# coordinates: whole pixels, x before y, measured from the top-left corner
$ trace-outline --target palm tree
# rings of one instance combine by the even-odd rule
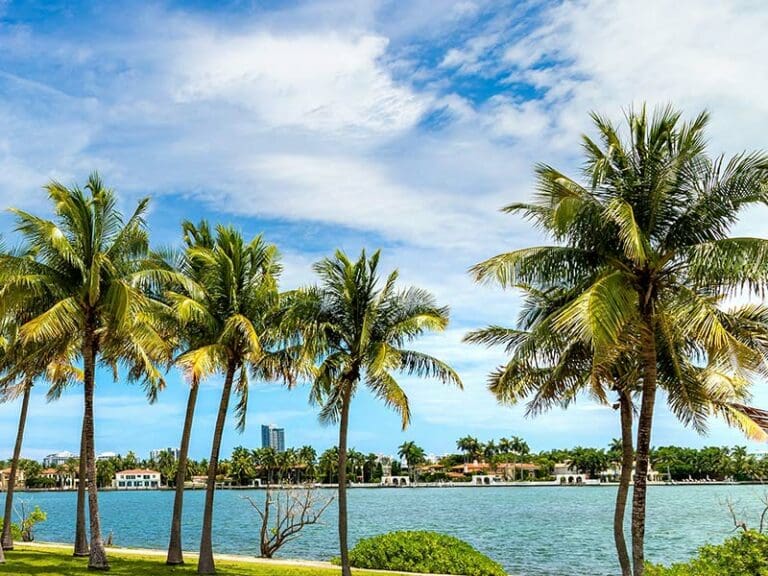
[[[338,482],[338,469],[339,455],[337,447],[332,447],[323,452],[320,457],[318,463],[318,467],[322,475],[323,483],[330,484],[334,483],[334,481]]]
[[[522,330],[510,330],[495,326],[473,332],[466,337],[467,341],[486,344],[505,344],[512,357],[508,363],[490,376],[490,389],[502,403],[513,404],[530,397],[525,415],[536,415],[555,406],[567,407],[581,392],[587,392],[600,403],[609,404],[608,395],[616,392],[620,411],[622,439],[617,444],[621,454],[621,472],[614,517],[614,536],[623,576],[632,572],[624,536],[624,512],[632,475],[633,461],[632,423],[634,410],[632,397],[638,390],[638,369],[626,350],[615,356],[608,365],[600,365],[592,352],[581,341],[562,338],[551,324],[562,304],[553,291],[545,294],[529,289],[519,320]],[[699,432],[704,432],[703,411],[719,414],[754,438],[766,437],[757,424],[734,407],[733,402],[743,401],[747,396],[746,382],[736,377],[729,376],[711,368],[696,368],[689,373],[686,387],[679,386],[678,373],[668,367],[682,363],[679,359],[662,365],[659,372],[659,384],[667,393],[670,407],[685,424],[692,424]],[[763,334],[762,338],[768,337],[768,317],[761,318],[752,314],[748,330],[757,330]],[[630,350],[633,340],[631,334],[625,334],[623,340]],[[738,330],[739,318],[724,316]]]
[[[471,436],[467,436],[457,440],[456,445],[459,450],[465,453],[465,458],[473,459],[477,459],[481,453],[480,442],[475,438]]]
[[[8,327],[11,334],[3,340],[1,364],[4,373],[0,381],[0,402],[10,400],[20,395],[22,399],[18,428],[7,486],[0,547],[6,550],[13,550],[13,540],[11,532],[11,525],[13,506],[13,497],[26,424],[30,398],[36,377],[45,377],[53,387],[66,386],[70,380],[81,378],[80,372],[70,364],[71,352],[44,349],[38,346],[22,346],[17,337],[16,324]]]
[[[300,484],[303,480],[303,476],[309,479],[314,478],[317,461],[317,452],[312,446],[307,445],[300,447],[298,455],[300,470],[298,481]]]
[[[521,456],[525,456],[529,454],[530,449],[526,441],[522,438],[518,436],[512,436],[512,438],[508,440],[509,446],[509,451],[513,453]]]
[[[83,428],[85,475],[87,479],[91,537],[89,568],[105,570],[109,567],[101,535],[96,478],[93,407],[96,365],[98,360],[116,368],[118,363],[128,364],[128,379],[142,381],[151,397],[165,384],[154,360],[165,353],[165,343],[150,327],[151,303],[136,285],[134,275],[147,250],[148,241],[143,219],[148,200],[143,200],[128,220],[124,221],[117,208],[114,192],[104,186],[98,175],[92,173],[83,191],[79,187],[68,188],[54,181],[46,186],[56,220],[47,220],[16,209],[17,230],[26,242],[22,255],[5,257],[0,268],[0,283],[3,287],[3,311],[42,308],[42,312],[24,323],[18,330],[23,345],[37,345],[61,349],[76,348],[83,364],[84,411]]]
[[[267,483],[270,486],[273,482],[273,474],[278,466],[278,462],[277,453],[275,449],[271,447],[264,447],[254,451],[254,459],[262,471],[266,471]]]
[[[620,407],[623,454],[621,478],[617,492],[614,519],[614,539],[623,576],[629,576],[631,569],[624,533],[624,516],[632,469],[632,411],[631,394],[623,388],[626,378],[616,370],[597,370],[590,350],[578,341],[569,341],[560,337],[557,331],[552,329],[550,317],[562,304],[563,295],[557,289],[544,292],[521,286],[527,295],[519,319],[520,329],[515,330],[494,326],[468,333],[465,338],[467,342],[489,345],[504,345],[513,358],[490,376],[490,389],[502,403],[512,404],[531,396],[525,415],[536,415],[558,404],[565,407],[583,391],[588,391],[598,402],[607,403],[609,392],[614,391],[618,394]],[[510,440],[502,439],[513,455],[529,453],[526,441],[516,436]]]
[[[238,430],[244,430],[249,388],[249,373],[258,378],[291,380],[291,374],[287,353],[279,344],[276,330],[280,297],[276,281],[281,271],[276,247],[268,244],[259,236],[247,243],[233,227],[217,226],[212,245],[193,245],[186,250],[194,273],[183,279],[180,274],[172,278],[185,289],[170,296],[173,310],[185,332],[195,335],[188,340],[190,348],[175,360],[194,384],[216,373],[225,375],[208,466],[208,475],[198,569],[199,574],[215,574],[212,544],[213,506],[221,442],[232,390],[239,396],[236,412]],[[203,223],[198,230],[208,227]]]
[[[295,292],[289,314],[290,326],[302,333],[306,355],[319,362],[312,384],[310,399],[321,407],[320,418],[323,423],[339,423],[338,469],[339,483],[339,530],[342,576],[350,576],[347,533],[347,439],[351,401],[361,381],[376,396],[401,414],[403,429],[410,422],[410,410],[407,396],[391,372],[397,371],[413,375],[437,377],[440,381],[462,387],[458,375],[446,364],[432,356],[402,347],[427,331],[443,330],[448,324],[448,309],[437,306],[433,297],[425,291],[415,288],[398,291],[396,287],[398,272],[392,272],[382,284],[378,272],[380,252],[375,252],[369,259],[363,251],[354,263],[339,250],[334,257],[324,259],[314,265],[314,270],[320,278],[320,284]]]
[[[493,440],[491,440],[481,446],[481,451],[484,461],[490,464],[494,457],[498,452],[498,448]]]
[[[728,233],[742,208],[767,201],[766,172],[768,157],[761,154],[741,154],[729,159],[707,157],[704,133],[708,118],[705,112],[691,122],[681,122],[681,115],[667,106],[649,118],[645,110],[627,113],[628,140],[623,140],[619,130],[609,121],[593,113],[600,141],[584,137],[586,178],[583,185],[547,165],[537,166],[538,192],[535,202],[510,205],[504,210],[530,218],[553,238],[557,245],[517,250],[490,259],[474,267],[475,277],[509,286],[524,284],[542,289],[558,286],[573,293],[553,319],[552,326],[563,336],[590,346],[599,364],[606,364],[621,346],[628,329],[637,342],[631,353],[639,371],[640,392],[632,514],[632,557],[634,576],[643,576],[647,476],[653,415],[660,370],[677,373],[677,387],[696,389],[702,378],[696,366],[703,358],[712,379],[719,372],[752,376],[764,366],[760,351],[736,337],[723,318],[722,297],[744,289],[762,291],[768,279],[768,241],[757,238],[728,238]],[[711,407],[702,396],[687,405],[696,408],[688,418],[700,424]]]
[[[401,459],[405,459],[408,469],[411,481],[412,483],[415,479],[415,467],[424,461],[425,451],[413,441],[406,441],[398,447],[398,455]]]
[[[175,342],[183,354],[206,344],[208,333],[193,326],[195,296],[199,293],[205,272],[204,262],[194,257],[195,250],[212,250],[215,241],[207,222],[203,221],[197,226],[186,220],[182,224],[184,250],[180,252],[154,252],[145,264],[143,272],[144,277],[153,284],[158,296],[165,304],[163,319],[171,332],[181,336],[181,342]],[[182,548],[182,524],[184,489],[187,473],[188,454],[199,388],[199,381],[192,372],[188,372],[189,388],[176,471],[174,503],[166,564],[171,565],[180,565],[184,563]]]

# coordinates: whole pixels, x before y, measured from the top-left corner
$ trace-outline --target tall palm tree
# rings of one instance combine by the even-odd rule
[[[221,442],[232,392],[239,396],[236,412],[238,430],[244,430],[249,388],[249,374],[260,379],[291,381],[292,375],[288,353],[281,347],[278,333],[280,296],[277,281],[281,270],[276,247],[268,244],[259,236],[248,242],[233,228],[218,225],[211,245],[195,244],[187,248],[187,256],[195,272],[182,280],[178,274],[174,279],[186,288],[169,296],[173,310],[185,332],[194,335],[189,340],[189,348],[175,360],[192,382],[197,383],[216,373],[225,375],[208,466],[208,475],[198,567],[199,574],[215,574],[212,544],[213,506]],[[203,223],[197,231],[207,227]]]
[[[76,186],[68,188],[54,181],[45,187],[53,206],[54,220],[47,220],[20,210],[15,210],[18,231],[26,243],[24,255],[5,257],[0,268],[0,283],[3,287],[2,311],[41,307],[43,311],[23,324],[18,331],[23,344],[76,349],[83,365],[84,412],[83,427],[85,474],[87,480],[91,538],[89,568],[105,570],[109,567],[101,535],[96,476],[93,408],[96,368],[98,360],[116,369],[119,362],[128,366],[128,379],[142,381],[151,397],[165,384],[154,360],[165,353],[165,343],[150,326],[151,304],[134,282],[139,263],[146,254],[148,241],[143,219],[148,200],[142,200],[129,219],[125,221],[117,208],[115,193],[104,186],[97,174],[91,174],[84,190]]]
[[[176,340],[171,340],[182,355],[209,343],[209,332],[196,326],[194,312],[196,297],[202,292],[201,284],[205,278],[205,261],[195,257],[196,250],[210,250],[214,248],[215,240],[207,221],[202,221],[197,225],[185,220],[182,225],[184,247],[182,251],[155,251],[143,266],[142,275],[165,305],[161,316],[169,332],[177,335]],[[187,466],[190,441],[200,383],[194,371],[186,371],[189,388],[176,471],[174,503],[166,563],[170,565],[183,565],[182,526],[184,487],[187,476]]]
[[[768,159],[764,154],[741,154],[727,160],[707,156],[704,132],[709,116],[704,112],[690,122],[682,122],[680,113],[667,106],[650,117],[644,109],[627,113],[627,138],[608,120],[593,113],[599,141],[584,137],[585,175],[583,184],[546,165],[537,166],[538,192],[534,202],[513,204],[504,210],[531,219],[557,242],[552,246],[519,249],[490,259],[474,267],[475,277],[509,286],[524,284],[544,289],[557,285],[575,293],[557,314],[553,326],[566,337],[588,344],[602,364],[622,345],[621,339],[629,327],[638,344],[632,354],[639,370],[640,391],[632,514],[632,557],[634,576],[643,576],[647,472],[655,401],[660,368],[676,371],[681,389],[698,381],[697,363],[703,362],[712,370],[752,376],[764,366],[760,350],[740,342],[722,319],[722,297],[744,290],[762,291],[768,279],[768,241],[758,238],[730,238],[727,234],[743,208],[768,201],[766,178]],[[699,411],[690,418],[701,419],[709,408],[707,402],[698,402]]]
[[[18,427],[6,492],[2,531],[0,538],[0,547],[6,550],[13,550],[13,540],[11,530],[14,491],[25,430],[31,393],[36,379],[44,378],[50,382],[52,387],[65,386],[72,380],[82,379],[82,373],[71,364],[72,351],[47,350],[39,346],[22,346],[17,337],[16,324],[8,326],[10,334],[2,342],[0,364],[3,373],[0,379],[0,402],[14,399],[20,395],[22,399]]]
[[[494,326],[470,333],[465,340],[490,345],[505,344],[512,357],[506,365],[490,375],[490,389],[502,403],[511,405],[528,398],[526,415],[536,415],[555,406],[566,407],[582,393],[587,392],[600,403],[609,404],[609,394],[617,393],[621,425],[621,471],[614,516],[614,537],[623,576],[631,573],[631,566],[624,535],[624,515],[633,466],[632,424],[634,407],[632,398],[639,388],[639,368],[629,353],[636,344],[628,330],[622,340],[626,349],[602,365],[591,350],[580,341],[562,337],[552,324],[563,303],[556,290],[544,293],[529,289],[519,320],[521,329],[515,330]],[[670,407],[683,422],[692,425],[701,432],[705,431],[703,418],[706,412],[720,415],[752,437],[766,438],[758,424],[732,405],[748,397],[746,382],[739,378],[725,374],[713,367],[703,368],[698,367],[691,371],[685,386],[681,386],[677,373],[669,366],[682,365],[685,359],[662,364],[659,373],[660,386],[665,389]],[[739,327],[739,315],[729,317],[729,321],[742,339],[748,330],[764,339],[768,336],[768,317],[751,314],[748,325]],[[672,350],[679,355],[681,350]]]
[[[320,418],[323,423],[339,423],[338,495],[340,555],[343,576],[350,576],[347,531],[347,440],[351,400],[361,383],[401,415],[403,429],[410,422],[410,410],[407,397],[392,373],[401,372],[411,375],[434,377],[445,383],[461,386],[460,378],[447,364],[429,355],[403,347],[427,331],[442,330],[448,325],[448,309],[437,305],[431,294],[418,288],[396,289],[398,273],[393,271],[382,284],[378,269],[380,253],[376,251],[369,259],[363,251],[355,262],[338,250],[334,257],[321,260],[313,266],[320,280],[319,285],[303,289],[294,294],[289,314],[289,326],[302,334],[307,356],[319,361],[310,394],[311,401],[321,406]]]

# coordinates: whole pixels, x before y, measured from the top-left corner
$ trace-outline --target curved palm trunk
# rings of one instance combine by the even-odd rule
[[[7,550],[13,550],[13,541],[11,531],[11,526],[13,506],[13,497],[23,439],[32,387],[32,380],[25,382],[18,428],[14,449],[12,462],[6,492],[3,521],[2,534],[0,541],[0,548]]]
[[[651,435],[657,380],[657,359],[654,324],[652,314],[645,313],[646,324],[643,336],[643,347],[641,353],[641,357],[643,372],[643,382],[641,408],[638,421],[637,442],[637,449],[635,461],[635,473],[632,508],[632,559],[634,576],[644,576],[644,543],[646,516],[646,502],[647,480]]]
[[[235,364],[230,364],[227,370],[219,408],[212,446],[211,455],[209,463],[205,505],[198,566],[197,570],[199,574],[215,574],[215,566],[212,548],[212,531],[215,484],[221,441],[229,404],[234,375],[236,368]]]
[[[187,467],[188,452],[198,392],[198,383],[193,383],[190,388],[187,405],[179,456],[176,478],[175,494],[169,545],[166,563],[170,565],[184,564],[182,548],[182,520],[184,489]]]
[[[110,570],[101,534],[98,501],[97,477],[95,461],[94,419],[93,407],[95,382],[95,365],[96,351],[90,336],[86,335],[83,351],[84,365],[84,387],[85,391],[84,420],[84,427],[86,450],[85,458],[88,498],[88,504],[91,541],[88,568],[95,570]]]
[[[632,469],[634,456],[633,451],[632,428],[632,406],[630,396],[624,391],[619,389],[619,396],[621,427],[622,451],[621,473],[616,500],[614,518],[614,539],[621,570],[622,576],[631,576],[631,565],[624,533],[624,522],[628,493],[632,475]]]
[[[340,418],[338,458],[338,527],[342,576],[351,576],[351,570],[349,562],[348,543],[347,493],[347,441],[350,403],[349,386],[342,394],[342,402]]]
[[[77,480],[78,480],[77,493],[76,520],[76,526],[74,552],[74,557],[84,557],[89,556],[90,552],[88,542],[86,522],[86,458],[87,446],[85,429],[85,417],[82,424]]]

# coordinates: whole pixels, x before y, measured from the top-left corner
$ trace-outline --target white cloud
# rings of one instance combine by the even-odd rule
[[[465,270],[484,256],[542,241],[528,223],[497,213],[499,207],[531,195],[533,161],[544,161],[578,174],[579,134],[589,128],[588,110],[600,110],[618,118],[622,107],[638,101],[673,102],[691,114],[706,106],[712,111],[712,151],[763,147],[768,107],[764,54],[768,53],[768,12],[762,3],[678,1],[672,10],[666,2],[569,1],[546,7],[536,18],[517,20],[515,10],[492,19],[473,34],[470,24],[493,8],[493,2],[359,2],[351,9],[343,2],[308,3],[225,22],[158,8],[143,10],[115,35],[103,33],[85,42],[75,35],[38,34],[33,28],[0,28],[2,74],[0,82],[0,186],[3,204],[40,207],[39,187],[51,176],[72,182],[96,167],[125,196],[169,193],[203,200],[216,220],[235,215],[301,223],[309,249],[300,253],[300,241],[286,255],[286,285],[312,280],[309,265],[316,257],[311,227],[324,224],[340,231],[338,243],[353,254],[365,243],[386,243],[385,268],[401,267],[403,281],[427,287],[452,308],[456,322],[450,332],[427,340],[426,346],[460,366],[469,390],[464,394],[412,383],[415,411],[434,422],[469,421],[481,426],[523,426],[520,410],[501,409],[484,389],[484,376],[502,355],[459,344],[464,329],[490,322],[513,323],[517,300],[509,294],[473,285]],[[505,75],[510,87],[483,101],[463,92],[463,81],[482,82]],[[549,429],[568,433],[579,428],[579,419],[557,412],[540,421]],[[443,67],[419,60],[419,42],[432,42],[445,53],[430,56]],[[764,213],[748,215],[742,230],[764,235]],[[445,113],[438,129],[426,129],[422,123]],[[513,87],[520,84],[532,85],[526,100]],[[119,416],[118,407],[104,406],[104,416]],[[48,64],[49,70],[40,74],[36,63]]]
[[[256,114],[258,121],[266,128],[288,126],[317,130],[335,130],[358,129],[385,132],[406,130],[417,122],[429,104],[429,95],[418,95],[406,87],[397,85],[379,61],[386,51],[387,38],[371,35],[353,36],[334,33],[277,35],[259,30],[236,35],[199,27],[186,38],[171,44],[168,62],[169,87],[177,101],[183,103],[205,101],[230,104]]]
[[[698,2],[694,0],[681,0],[672,11],[668,2],[660,0],[640,4],[599,0],[565,1],[546,14],[540,27],[509,47],[506,52],[507,60],[516,67],[513,76],[530,79],[546,91],[563,131],[572,131],[587,124],[586,111],[596,109],[613,115],[622,107],[644,100],[660,103],[672,102],[693,114],[707,106],[714,114],[712,142],[726,150],[739,150],[746,146],[762,146],[762,131],[753,119],[764,117],[768,107],[764,95],[768,87],[768,76],[756,72],[764,68],[761,55],[768,51],[768,39],[764,34],[768,21],[768,12],[763,4],[754,2]]]
[[[548,113],[538,101],[531,100],[518,102],[504,96],[494,96],[488,101],[486,113],[486,124],[489,131],[503,137],[510,137],[522,139],[542,138],[550,127],[550,118]]]

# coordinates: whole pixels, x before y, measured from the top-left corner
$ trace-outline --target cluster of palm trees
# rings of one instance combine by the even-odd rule
[[[768,349],[768,306],[762,303],[737,304],[732,297],[748,293],[762,296],[768,284],[768,239],[728,237],[741,210],[768,203],[768,155],[750,152],[728,158],[708,156],[705,134],[708,117],[705,112],[688,123],[669,106],[650,114],[644,108],[627,113],[624,131],[599,114],[592,115],[599,139],[583,138],[583,179],[574,179],[548,165],[537,165],[537,193],[531,203],[514,203],[503,210],[522,215],[553,240],[553,245],[519,249],[493,257],[473,267],[476,280],[520,289],[525,297],[516,329],[495,325],[469,334],[468,342],[504,346],[512,359],[490,375],[490,389],[501,402],[512,404],[527,400],[527,414],[535,415],[554,406],[567,406],[584,392],[604,403],[614,402],[620,413],[623,457],[622,481],[616,504],[614,534],[623,576],[644,574],[644,552],[646,489],[653,416],[658,388],[663,390],[671,411],[687,424],[704,431],[709,415],[718,415],[754,436],[766,437],[743,404],[748,400],[750,381],[765,374]],[[632,498],[632,552],[630,561],[623,532],[623,520],[634,459],[635,474]],[[631,437],[636,414],[637,437]]]
[[[494,456],[501,455],[514,455],[525,456],[531,451],[526,441],[520,437],[514,436],[510,438],[502,437],[497,443],[492,439],[485,443],[481,442],[476,438],[468,435],[457,440],[456,447],[465,455],[466,459],[473,460],[483,459],[489,462]]]
[[[757,153],[711,158],[705,144],[706,113],[687,123],[669,106],[649,115],[644,108],[627,114],[626,133],[601,116],[593,115],[599,139],[584,138],[584,179],[580,182],[547,165],[537,166],[537,192],[532,202],[509,205],[504,211],[525,216],[554,241],[551,246],[518,249],[483,261],[471,269],[477,280],[523,291],[524,302],[516,329],[495,325],[468,334],[467,342],[504,346],[512,358],[490,375],[490,389],[503,404],[527,401],[527,414],[534,415],[556,406],[567,406],[584,393],[619,410],[622,434],[622,475],[614,519],[614,534],[623,576],[644,574],[645,501],[656,391],[663,390],[670,408],[683,422],[703,432],[709,415],[718,415],[753,436],[765,436],[747,403],[752,379],[768,374],[768,306],[761,303],[734,304],[731,297],[748,292],[762,296],[768,284],[768,240],[728,236],[742,209],[768,203],[768,156]],[[350,576],[347,548],[347,436],[351,403],[361,385],[401,414],[403,427],[411,420],[408,399],[393,373],[427,376],[461,387],[459,376],[445,362],[405,347],[424,332],[445,329],[449,312],[420,288],[397,289],[397,272],[380,279],[378,253],[352,261],[340,252],[315,264],[318,285],[281,293],[278,250],[259,236],[248,242],[232,227],[184,224],[181,250],[150,253],[144,218],[146,199],[126,221],[116,209],[114,194],[94,175],[83,190],[52,183],[47,188],[56,218],[49,220],[15,210],[23,247],[3,253],[0,263],[1,390],[6,397],[26,397],[34,381],[47,378],[53,399],[70,386],[83,385],[84,406],[79,477],[86,479],[91,532],[89,567],[108,568],[100,532],[93,443],[95,366],[123,367],[128,379],[142,383],[151,402],[163,390],[165,369],[174,364],[187,376],[189,391],[178,472],[168,563],[180,563],[184,473],[199,384],[216,373],[224,376],[217,421],[213,431],[198,572],[214,573],[211,538],[215,481],[222,435],[233,392],[238,429],[245,427],[250,381],[310,382],[310,399],[320,407],[320,421],[338,424],[339,535],[343,576]],[[76,554],[87,553],[84,488],[79,491]],[[633,467],[631,559],[624,541],[623,521]],[[467,444],[462,451],[479,456],[481,447]]]
[[[229,477],[237,481],[239,485],[245,485],[253,478],[264,476],[268,485],[285,482],[292,483],[301,483],[314,478],[317,464],[317,453],[313,447],[307,445],[300,448],[288,448],[282,451],[278,451],[271,447],[264,447],[252,450],[239,446],[234,449],[230,458],[226,463],[226,470],[219,470],[220,474],[225,471]]]
[[[278,249],[260,236],[247,240],[231,226],[184,223],[182,248],[152,252],[144,219],[148,201],[142,200],[127,220],[118,212],[115,194],[94,173],[83,189],[52,182],[46,187],[52,206],[52,220],[14,209],[22,247],[0,254],[0,391],[5,399],[23,395],[21,423],[13,460],[18,463],[30,389],[35,381],[47,380],[51,400],[72,386],[82,386],[84,402],[74,555],[88,555],[88,568],[106,571],[109,566],[100,527],[94,436],[94,401],[98,364],[142,385],[151,403],[165,387],[165,373],[172,365],[182,371],[189,386],[176,480],[176,488],[167,563],[183,563],[181,522],[188,451],[199,385],[213,375],[224,375],[217,419],[212,433],[198,567],[199,574],[214,574],[212,540],[215,488],[222,437],[233,394],[237,429],[245,428],[251,381],[279,382],[291,387],[302,380],[311,382],[310,399],[320,406],[321,421],[338,423],[339,529],[343,574],[350,575],[347,551],[346,496],[347,436],[351,401],[361,385],[399,412],[406,427],[410,417],[408,399],[393,373],[432,377],[461,387],[457,374],[442,361],[405,346],[426,332],[447,327],[448,309],[437,305],[431,294],[416,288],[399,288],[397,271],[380,278],[378,252],[351,260],[341,252],[314,265],[319,284],[291,291],[279,291],[281,267]],[[86,495],[91,539],[85,531]],[[12,547],[12,541],[3,538],[3,549]]]

